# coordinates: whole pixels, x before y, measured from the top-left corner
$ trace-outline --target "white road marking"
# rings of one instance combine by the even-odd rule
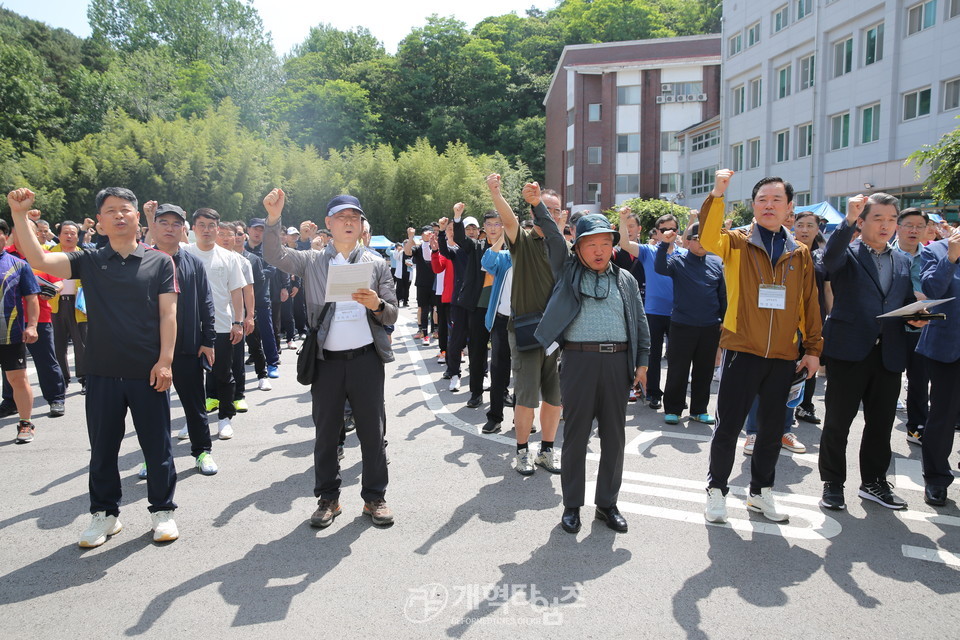
[[[938,549],[932,549],[908,545],[902,545],[902,554],[906,557],[944,564],[955,567],[960,567],[960,554],[953,553]]]

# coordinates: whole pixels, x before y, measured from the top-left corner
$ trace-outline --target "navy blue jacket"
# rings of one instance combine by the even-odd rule
[[[952,363],[960,359],[960,274],[957,263],[948,260],[948,240],[941,240],[929,244],[920,251],[922,292],[930,299],[955,298],[950,301],[932,308],[930,312],[946,314],[947,318],[943,320],[934,320],[924,327],[917,348],[917,352],[938,362]]]
[[[824,357],[848,361],[860,361],[867,357],[879,338],[881,342],[883,366],[891,372],[902,372],[906,365],[908,349],[904,321],[899,318],[878,319],[878,316],[915,301],[910,276],[910,261],[899,252],[892,251],[893,277],[888,291],[884,294],[881,289],[879,277],[874,260],[865,244],[860,239],[850,245],[854,230],[844,219],[831,236],[823,253],[823,262],[828,273],[834,295],[834,305],[824,327]]]
[[[180,288],[180,294],[177,301],[177,334],[175,348],[175,354],[197,355],[201,346],[214,348],[216,337],[214,325],[214,305],[211,291],[203,263],[195,256],[183,251],[179,251],[172,256],[176,269],[176,273]]]
[[[672,278],[673,282],[673,304],[671,321],[677,324],[698,327],[717,325],[721,323],[726,311],[727,297],[724,277],[723,264],[718,256],[711,254],[697,256],[689,251],[668,253],[669,245],[662,242],[658,247],[653,266],[658,274]]]

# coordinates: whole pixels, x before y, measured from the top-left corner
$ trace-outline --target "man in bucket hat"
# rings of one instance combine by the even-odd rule
[[[560,382],[564,419],[564,442],[561,457],[561,480],[564,509],[560,526],[569,533],[577,533],[581,527],[580,508],[584,503],[586,451],[594,419],[598,421],[598,431],[601,441],[601,454],[595,498],[595,517],[617,532],[627,532],[627,523],[616,506],[623,470],[627,392],[630,387],[645,384],[650,344],[649,332],[637,281],[626,271],[612,264],[613,249],[619,241],[619,235],[602,215],[592,214],[581,217],[576,224],[576,235],[572,250],[568,249],[562,233],[542,203],[539,184],[531,183],[523,187],[524,199],[534,207],[534,218],[544,235],[548,257],[556,277],[556,284],[535,336],[548,353],[559,347],[564,351]]]

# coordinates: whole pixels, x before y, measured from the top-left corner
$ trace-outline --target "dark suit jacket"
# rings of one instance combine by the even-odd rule
[[[908,351],[904,320],[896,318],[879,319],[878,316],[915,301],[910,278],[910,260],[898,252],[892,250],[893,275],[891,284],[886,294],[882,291],[876,265],[867,247],[859,240],[850,245],[854,229],[844,221],[839,225],[830,238],[823,253],[823,262],[828,273],[834,295],[834,305],[824,327],[824,357],[848,361],[861,361],[867,356],[879,338],[881,343],[884,368],[892,372],[901,372],[905,369]]]
[[[940,299],[954,297],[955,299],[932,308],[930,312],[946,314],[947,319],[931,321],[923,330],[916,351],[929,358],[946,363],[952,363],[960,359],[960,271],[957,264],[948,260],[948,240],[941,240],[928,245],[921,250],[921,277],[923,293],[930,299]]]

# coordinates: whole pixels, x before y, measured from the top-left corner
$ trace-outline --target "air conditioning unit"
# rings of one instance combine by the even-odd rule
[[[707,94],[703,93],[697,95],[697,100],[703,102],[707,101]]]
[[[689,102],[694,102],[698,101],[698,96],[695,94],[687,94],[686,97],[686,101]]]
[[[682,95],[676,95],[676,102],[683,102],[687,101],[688,96],[680,94]]]
[[[672,83],[668,83],[666,84],[661,84],[661,93],[672,93],[674,89],[674,85]]]
[[[671,95],[666,95],[668,96],[661,96],[661,99],[662,97],[664,103],[672,103],[676,101],[675,97]]]
[[[657,96],[656,99],[656,103],[659,104],[663,104],[665,101],[665,96]]]

